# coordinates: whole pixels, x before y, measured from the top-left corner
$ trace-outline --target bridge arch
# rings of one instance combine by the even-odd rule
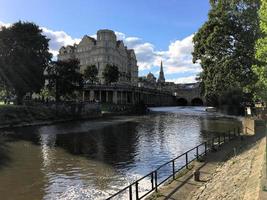
[[[184,98],[178,98],[177,101],[177,105],[180,106],[187,106],[188,105],[188,101]]]
[[[203,106],[204,104],[203,100],[201,98],[197,97],[193,98],[191,101],[191,105],[194,106]]]

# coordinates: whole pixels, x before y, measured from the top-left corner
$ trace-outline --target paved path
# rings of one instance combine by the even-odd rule
[[[199,183],[193,180],[193,170],[189,171],[186,175],[173,181],[169,184],[164,186],[160,189],[158,194],[147,199],[155,199],[160,200],[167,199],[176,200],[197,199],[201,200],[234,199],[243,199],[248,200],[259,199],[259,195],[261,186],[260,183],[262,168],[264,161],[264,154],[266,143],[264,129],[257,136],[248,136],[242,140],[233,141],[222,146],[220,150],[209,155],[205,162],[194,162],[194,169],[198,168],[201,174]],[[233,155],[235,151],[237,155]]]

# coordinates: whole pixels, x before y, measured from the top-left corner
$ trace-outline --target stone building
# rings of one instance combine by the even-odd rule
[[[156,80],[157,80],[155,76],[150,72],[146,75],[148,76],[143,76],[139,77],[138,82],[138,86],[140,87],[153,89],[157,89],[157,84]]]
[[[153,75],[155,74],[153,74],[150,72],[149,72],[146,78],[147,78],[148,82],[153,83],[151,84],[156,84],[156,77]]]
[[[84,36],[79,44],[75,44],[72,46],[61,47],[59,51],[58,60],[65,60],[73,58],[77,58],[80,62],[81,67],[80,70],[82,73],[88,65],[95,65],[98,70],[98,78],[101,84],[105,81],[102,74],[107,64],[116,65],[119,70],[119,78],[118,82],[133,85],[137,85],[138,79],[138,69],[137,62],[134,50],[127,48],[121,40],[117,40],[115,33],[111,30],[104,30],[99,30],[97,33],[97,39],[95,39],[86,35]]]
[[[165,78],[164,74],[162,60],[161,62],[160,71],[158,81],[158,83],[165,83]]]

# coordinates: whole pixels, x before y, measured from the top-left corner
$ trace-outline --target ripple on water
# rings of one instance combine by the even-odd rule
[[[203,107],[171,107],[166,108],[152,108],[151,114],[145,116],[131,117],[119,117],[110,119],[106,121],[87,121],[47,126],[23,128],[12,130],[12,134],[4,134],[10,139],[4,140],[7,145],[2,145],[0,155],[10,156],[13,161],[4,169],[0,171],[0,178],[1,198],[5,199],[9,198],[16,199],[19,195],[18,191],[24,186],[31,187],[31,191],[24,192],[25,199],[104,199],[155,169],[162,164],[181,154],[209,137],[212,130],[225,130],[229,124],[234,125],[239,124],[236,119],[226,119],[227,116],[216,113],[207,113]],[[139,185],[141,193],[146,191],[151,184],[150,179],[146,177]],[[170,167],[166,166],[160,170],[160,178],[169,173]],[[183,160],[177,160],[177,167],[183,165]],[[30,165],[24,160],[31,160]],[[33,186],[33,182],[40,183]],[[11,189],[15,191],[10,194]],[[123,195],[120,199],[125,199]]]

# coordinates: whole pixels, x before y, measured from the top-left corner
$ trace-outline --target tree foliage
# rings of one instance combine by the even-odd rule
[[[258,80],[256,84],[256,87],[255,96],[257,100],[261,100],[267,102],[267,0],[261,0],[261,5],[259,13],[260,19],[260,26],[261,36],[258,40],[256,46],[256,58],[258,61],[257,65],[253,66],[254,71],[258,78]]]
[[[98,74],[98,70],[96,66],[94,65],[91,65],[87,66],[84,72],[84,79],[87,80],[88,80],[92,83],[97,82],[98,78],[97,76]]]
[[[200,62],[201,66],[203,70],[200,77],[204,95],[208,103],[218,106],[220,99],[225,91],[230,91],[239,90],[243,91],[255,83],[255,77],[251,67],[255,62],[255,42],[259,36],[259,22],[257,12],[259,8],[259,0],[210,0],[211,8],[208,20],[199,30],[195,35],[193,39],[194,46],[193,57],[193,63]]]
[[[71,60],[63,61],[55,61],[51,63],[47,69],[47,75],[48,83],[47,87],[48,87],[50,91],[54,91],[56,97],[56,101],[59,101],[61,97],[66,99],[74,97],[73,96],[75,91],[78,91],[83,88],[83,81],[82,76],[79,71],[79,61],[76,59],[69,59]]]
[[[18,103],[21,103],[23,96],[28,92],[39,92],[44,84],[44,77],[43,73],[50,60],[52,56],[49,52],[48,45],[49,40],[42,34],[42,30],[38,26],[33,23],[23,22],[20,21],[16,23],[9,27],[2,27],[0,31],[0,78],[10,90],[14,90],[17,97]]]
[[[105,83],[109,84],[113,82],[117,82],[119,77],[119,71],[117,66],[113,65],[111,65],[107,64],[103,72],[103,76],[105,81]]]

